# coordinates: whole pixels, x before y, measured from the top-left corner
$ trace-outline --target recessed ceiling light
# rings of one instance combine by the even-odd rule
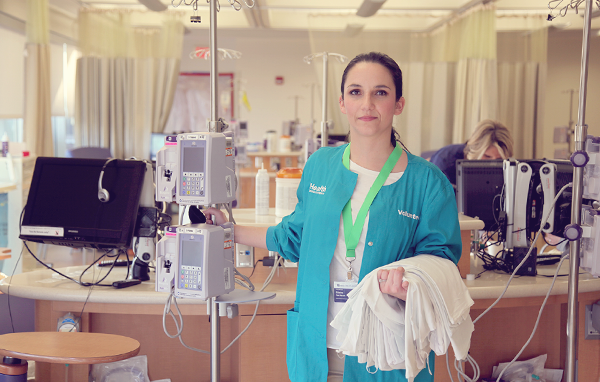
[[[365,25],[356,23],[350,23],[352,24],[347,24],[345,30],[341,33],[346,37],[353,37],[359,34],[363,29]]]
[[[167,6],[163,4],[160,0],[138,0],[141,4],[145,5],[150,10],[158,12],[163,11],[167,9]]]
[[[365,17],[369,17],[374,15],[381,7],[386,0],[364,0],[363,2],[357,11],[356,15],[358,16]]]

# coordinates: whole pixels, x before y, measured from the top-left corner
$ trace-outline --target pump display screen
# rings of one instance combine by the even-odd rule
[[[179,195],[193,197],[203,197],[205,188],[206,155],[206,142],[202,140],[185,140],[181,142],[181,161],[180,168],[181,177],[179,187]]]
[[[181,254],[182,266],[188,266],[202,268],[203,250],[203,241],[186,240],[182,240],[181,245]]]
[[[184,147],[183,149],[182,168],[184,173],[205,173],[205,147]]]

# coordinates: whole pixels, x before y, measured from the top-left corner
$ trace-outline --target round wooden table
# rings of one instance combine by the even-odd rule
[[[113,362],[130,358],[138,354],[140,349],[140,343],[134,339],[119,335],[100,333],[78,332],[24,332],[0,335],[0,355],[41,362],[71,364],[93,364]]]

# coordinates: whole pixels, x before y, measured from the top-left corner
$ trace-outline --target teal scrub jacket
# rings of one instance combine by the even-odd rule
[[[287,259],[299,263],[294,308],[287,314],[287,363],[289,378],[294,382],[326,382],[328,371],[326,347],[327,314],[329,298],[330,275],[329,270],[336,246],[342,209],[352,196],[358,176],[344,167],[341,160],[345,146],[318,149],[306,163],[297,192],[298,203],[293,213],[282,219],[281,223],[267,230],[267,248],[277,252]],[[444,174],[434,165],[405,151],[408,158],[408,165],[403,175],[397,182],[382,187],[371,205],[365,246],[359,279],[378,267],[419,254],[430,254],[446,258],[457,263],[461,253],[460,230],[454,190]],[[357,381],[407,381],[404,370],[368,372],[365,364],[359,364],[356,357],[347,356],[345,361],[344,382]],[[419,382],[434,381],[427,368],[421,371],[415,380]],[[433,373],[433,351],[430,355],[430,368]]]

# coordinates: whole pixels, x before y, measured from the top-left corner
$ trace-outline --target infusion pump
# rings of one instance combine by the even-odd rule
[[[155,289],[160,292],[170,292],[172,287],[177,298],[196,298],[204,300],[231,292],[235,288],[234,271],[234,229],[232,223],[226,223],[221,226],[198,224],[168,227],[163,238],[157,244],[156,284]]]
[[[219,133],[200,132],[196,133],[188,133],[165,137],[165,145],[157,152],[156,175],[156,201],[175,202],[181,205],[208,205],[232,202],[235,198],[237,183],[235,175],[234,143],[232,133]]]

